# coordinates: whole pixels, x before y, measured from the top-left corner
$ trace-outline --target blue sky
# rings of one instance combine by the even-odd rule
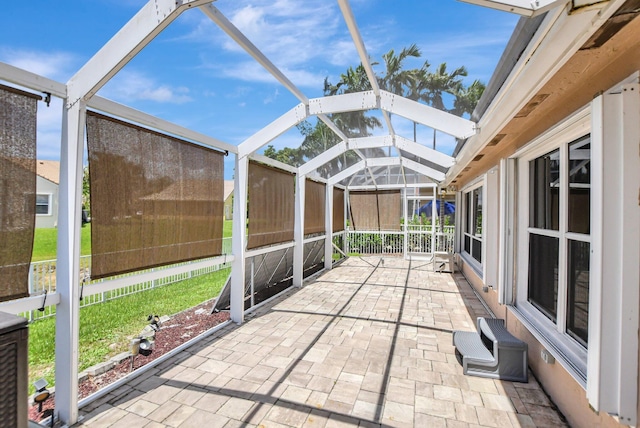
[[[236,145],[296,105],[299,101],[276,81],[199,10],[186,11],[99,91],[100,95],[227,142]],[[422,49],[423,58],[406,63],[408,67],[419,67],[426,59],[434,67],[445,61],[450,69],[463,65],[469,70],[468,84],[477,79],[488,82],[517,21],[517,16],[451,0],[352,0],[351,5],[371,59],[381,61],[382,54],[392,49],[398,51],[414,42]],[[334,83],[349,66],[357,66],[359,59],[336,1],[322,0],[218,0],[214,4],[238,27],[310,98],[321,96],[325,76]],[[27,2],[5,2],[0,20],[0,60],[64,83],[145,4],[145,0],[38,0]],[[38,121],[38,157],[42,159],[59,159],[61,102],[55,99],[49,108],[40,102]],[[278,148],[299,146],[303,138],[294,128],[271,143]],[[398,134],[412,139],[412,123],[393,115],[394,126]],[[438,136],[438,149],[450,154],[455,143],[451,137]],[[417,141],[430,145],[432,130],[420,127]],[[225,164],[225,178],[231,179],[233,162],[230,157]]]

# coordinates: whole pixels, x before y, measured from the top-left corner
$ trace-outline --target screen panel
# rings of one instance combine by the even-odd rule
[[[325,232],[325,203],[326,185],[306,178],[305,189],[305,212],[304,233],[305,235]]]
[[[36,191],[36,128],[37,102],[40,97],[0,85],[0,297],[0,301],[12,300],[28,296],[29,292],[28,280],[33,244],[35,221]]]
[[[355,191],[349,193],[350,207],[350,215],[353,229],[361,231],[396,230],[400,230],[400,224],[402,212],[401,201],[401,194],[399,190],[391,190],[387,191]]]
[[[220,255],[222,250],[223,210],[223,153],[200,146],[89,111],[87,117],[87,134],[91,178],[90,187],[92,214],[92,278],[100,278],[162,265]]]
[[[247,248],[251,249],[269,245],[292,241],[294,237],[295,193],[295,176],[291,173],[251,161],[249,165],[248,190],[248,225]]]

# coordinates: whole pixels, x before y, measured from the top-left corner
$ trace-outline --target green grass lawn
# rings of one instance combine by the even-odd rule
[[[138,335],[147,324],[148,314],[171,315],[192,307],[218,296],[231,269],[224,269],[218,271],[154,289],[133,294],[106,302],[80,308],[79,355],[79,370],[81,371],[128,349],[131,338]],[[50,385],[54,385],[55,338],[55,318],[51,317],[31,323],[29,327],[29,384],[31,389],[34,380],[44,377]]]
[[[34,243],[32,257],[32,262],[56,259],[57,249],[57,228],[36,228],[34,236]],[[81,228],[81,255],[91,255],[91,225],[87,224]],[[223,228],[223,237],[232,237],[232,220],[225,220]]]
[[[232,220],[224,220],[223,231],[223,236],[224,238],[231,237],[232,235]]]
[[[36,228],[34,235],[34,242],[32,256],[32,262],[56,259],[57,249],[57,238],[58,228]],[[81,228],[81,255],[91,255],[91,225],[87,224]]]

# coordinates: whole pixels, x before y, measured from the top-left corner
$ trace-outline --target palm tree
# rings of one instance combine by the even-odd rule
[[[384,76],[377,78],[380,88],[397,95],[404,96],[408,87],[415,78],[418,71],[417,69],[404,70],[404,62],[408,57],[420,58],[421,52],[417,45],[413,44],[408,47],[403,49],[397,56],[393,49],[382,56],[385,67],[385,72]]]
[[[483,83],[476,79],[470,86],[461,88],[455,93],[454,106],[451,112],[454,114],[461,116],[465,114],[472,114],[486,87]]]
[[[421,99],[433,107],[445,111],[449,111],[444,104],[443,94],[447,93],[453,95],[460,92],[464,87],[462,78],[467,76],[467,69],[463,66],[456,69],[451,73],[447,72],[447,67],[446,63],[441,63],[438,67],[435,72],[426,72],[424,76],[426,89]],[[433,148],[436,149],[436,131],[434,128],[433,133]]]

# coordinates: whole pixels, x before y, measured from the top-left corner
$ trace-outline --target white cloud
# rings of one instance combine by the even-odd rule
[[[337,5],[318,0],[310,0],[303,2],[293,0],[259,1],[242,0],[223,4],[216,4],[230,21],[297,86],[304,87],[321,88],[325,77],[333,73],[327,68],[354,66],[359,60],[354,46]],[[226,61],[224,66],[205,64],[206,68],[215,68],[228,77],[263,83],[276,83],[275,79],[261,66],[244,54],[244,50],[226,35],[212,34],[210,22],[204,17],[189,35],[188,39],[212,42],[228,53],[242,55],[243,59]],[[376,42],[368,39],[367,44]]]
[[[77,60],[72,54],[65,52],[44,52],[32,50],[18,50],[6,48],[0,48],[0,60],[11,65],[60,82],[66,82],[73,74],[77,68],[76,64]]]
[[[123,70],[114,77],[100,92],[100,94],[112,99],[124,102],[143,101],[153,101],[161,103],[184,104],[193,100],[189,95],[189,88],[182,86],[174,87],[156,82],[154,79],[138,71],[133,71]]]
[[[268,104],[272,103],[278,98],[279,94],[279,90],[276,88],[274,92],[265,98],[263,101],[264,104]]]

